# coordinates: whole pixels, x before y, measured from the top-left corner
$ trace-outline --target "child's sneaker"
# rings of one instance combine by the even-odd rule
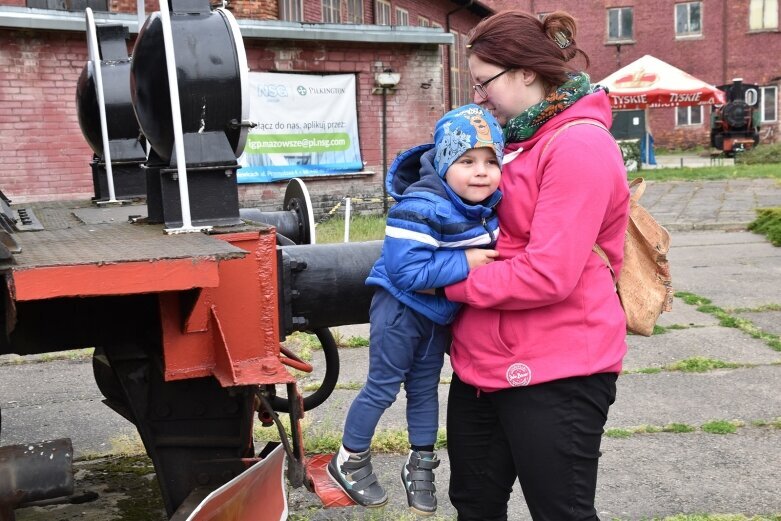
[[[434,483],[434,474],[433,470],[439,466],[440,462],[434,452],[422,451],[411,451],[407,461],[402,469],[401,476],[407,495],[408,504],[411,510],[422,515],[432,515],[437,509],[436,489]]]
[[[388,499],[386,492],[378,482],[371,465],[371,456],[369,450],[359,453],[349,453],[342,447],[333,457],[328,465],[328,472],[331,476],[350,498],[360,505],[367,507],[379,507],[385,504]]]

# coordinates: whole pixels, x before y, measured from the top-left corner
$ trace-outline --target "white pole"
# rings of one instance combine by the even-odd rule
[[[142,27],[145,20],[145,0],[137,0],[137,22],[138,26],[137,28],[137,32],[140,33]]]
[[[176,231],[190,231],[199,230],[192,227],[191,219],[185,155],[183,144],[183,134],[174,48],[169,8],[167,0],[159,0],[160,11],[162,26],[168,79],[171,102],[172,120],[174,132],[174,143],[177,161],[177,169],[182,219],[182,226]]]
[[[347,243],[349,242],[350,227],[351,209],[351,202],[350,197],[346,197],[345,202],[345,223],[344,242]]]
[[[114,185],[106,117],[104,93],[100,60],[99,50],[94,19],[92,10],[88,7],[85,12],[86,13],[88,53],[90,62],[92,63],[98,100],[98,104],[103,147],[103,153],[105,164],[109,194],[109,203],[116,203]]]

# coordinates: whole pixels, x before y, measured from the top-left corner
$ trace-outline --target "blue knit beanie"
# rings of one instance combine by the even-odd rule
[[[503,157],[504,139],[502,129],[492,114],[475,104],[468,104],[446,113],[436,124],[434,135],[436,153],[434,161],[434,166],[439,176],[444,177],[450,165],[454,162],[469,149],[485,146],[493,147],[497,159],[500,165]]]

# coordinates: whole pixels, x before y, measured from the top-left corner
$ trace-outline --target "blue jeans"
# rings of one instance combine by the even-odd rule
[[[383,289],[376,289],[370,308],[370,348],[368,377],[365,385],[353,402],[347,415],[342,443],[345,447],[360,452],[368,449],[378,423],[383,413],[395,400],[403,382],[407,400],[406,414],[410,444],[423,446],[435,444],[438,425],[438,389],[445,349],[450,341],[449,327],[439,325],[400,302]]]

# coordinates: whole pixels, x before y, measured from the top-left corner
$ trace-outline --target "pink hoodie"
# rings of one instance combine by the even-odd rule
[[[563,130],[542,153],[557,128],[574,120],[588,118],[611,127],[611,109],[606,93],[601,91],[584,97],[546,123],[526,142],[508,144],[504,155],[523,149],[511,162],[504,164],[500,188],[504,196],[498,208],[500,227],[497,248],[500,254],[498,261],[474,269],[465,281],[446,287],[447,298],[466,304],[453,325],[453,342],[450,353],[452,366],[461,380],[484,391],[536,384],[568,377],[620,371],[626,348],[625,318],[607,266],[591,248],[598,242],[618,274],[622,265],[624,237],[627,225],[629,189],[622,157],[610,133],[594,125],[576,125]]]

